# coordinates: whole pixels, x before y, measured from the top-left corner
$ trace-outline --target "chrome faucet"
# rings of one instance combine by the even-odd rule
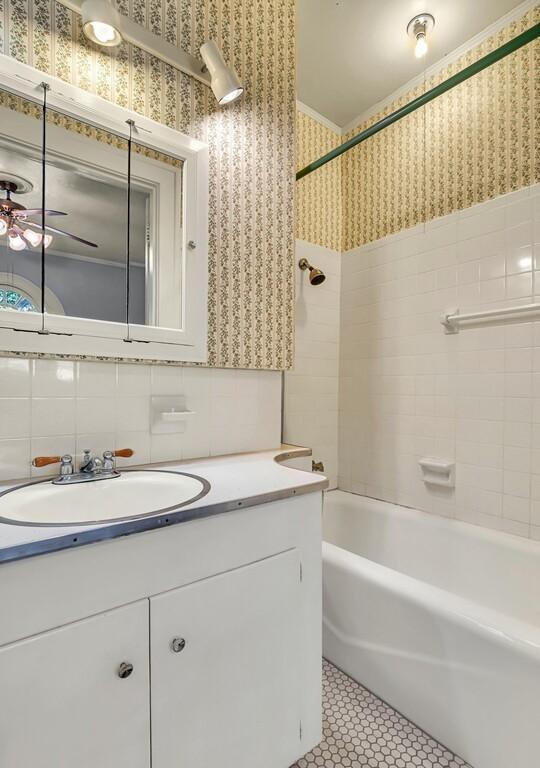
[[[92,456],[89,449],[84,450],[79,472],[75,473],[72,455],[67,454],[60,456],[41,456],[33,459],[32,466],[40,468],[51,464],[60,463],[59,475],[51,482],[63,485],[106,479],[118,477],[120,473],[116,470],[115,459],[118,456],[129,459],[134,453],[132,449],[127,448],[114,451],[106,450],[103,454],[103,458]]]
[[[45,467],[51,464],[60,464],[60,473],[52,482],[56,485],[69,485],[73,483],[85,483],[91,480],[107,480],[112,477],[119,477],[120,473],[116,468],[116,457],[119,456],[125,459],[130,459],[134,451],[130,448],[120,448],[115,451],[104,451],[102,460],[97,456],[93,456],[89,449],[84,450],[78,473],[73,471],[73,457],[66,453],[64,456],[37,456],[32,462],[33,467]]]
[[[100,474],[104,469],[104,461],[96,456],[92,456],[90,449],[84,449],[83,456],[79,469],[80,473],[89,474]]]

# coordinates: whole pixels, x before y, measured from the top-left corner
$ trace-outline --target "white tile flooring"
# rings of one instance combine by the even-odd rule
[[[344,767],[349,768],[472,768],[468,764],[441,745],[369,691],[325,660],[323,666],[323,740],[315,749],[295,764],[292,768],[310,768],[317,766],[324,768]]]

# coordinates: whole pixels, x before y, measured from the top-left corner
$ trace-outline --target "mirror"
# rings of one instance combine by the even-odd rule
[[[30,326],[14,315],[33,315],[32,328],[48,338],[35,339],[31,350],[106,356],[205,361],[206,355],[207,295],[207,147],[202,143],[63,83],[28,84],[26,67],[24,83],[0,72],[0,154],[0,196],[10,195],[33,213],[25,215],[16,250],[0,243],[0,306],[11,304],[18,312],[0,313],[0,328]],[[10,348],[30,347],[11,335]],[[15,176],[16,187],[5,191]],[[10,68],[17,69],[18,63],[10,60]],[[15,87],[10,94],[5,80]]]
[[[41,215],[41,183],[42,167],[41,147],[43,107],[3,90],[0,93],[0,324],[5,325],[11,322],[10,314],[14,312],[34,315],[31,322],[39,323],[39,316],[42,311],[42,265],[41,250],[36,242],[40,239],[38,223]],[[51,296],[47,296],[47,302],[52,310]],[[22,321],[22,315],[12,320]],[[23,123],[17,128],[19,120]]]
[[[138,140],[132,140],[131,144],[130,173],[129,299],[128,314],[131,337],[144,339],[153,337],[150,328],[174,329],[179,330],[183,327],[182,310],[182,298],[183,266],[182,259],[178,257],[184,247],[182,223],[183,215],[183,163],[181,159],[153,150]]]
[[[45,323],[48,329],[67,329],[66,317],[100,321],[100,326],[88,325],[88,333],[115,332],[109,325],[126,323],[127,287],[127,263],[128,147],[127,137],[98,129],[82,120],[75,120],[55,110],[47,109],[45,168],[45,203],[46,245],[44,268],[45,287],[56,299],[56,309],[46,305],[47,316]],[[135,213],[139,215],[144,202],[133,194]],[[139,250],[144,247],[144,234],[136,242],[140,241]],[[139,224],[144,233],[144,215]]]

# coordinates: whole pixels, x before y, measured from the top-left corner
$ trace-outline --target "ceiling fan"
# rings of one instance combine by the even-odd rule
[[[46,225],[43,233],[41,224],[28,220],[32,216],[41,216],[42,212],[41,208],[28,209],[11,198],[12,194],[21,194],[31,191],[33,185],[28,181],[20,177],[4,173],[0,178],[0,190],[5,192],[5,198],[0,200],[0,236],[7,234],[9,247],[13,250],[18,251],[24,250],[28,244],[36,248],[43,243],[44,248],[48,248],[52,242],[54,235],[67,237],[91,247],[98,248],[97,244],[60,229]],[[66,216],[65,212],[50,210],[45,210],[45,216]]]

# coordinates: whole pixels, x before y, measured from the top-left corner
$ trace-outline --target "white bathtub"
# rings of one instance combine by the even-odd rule
[[[540,544],[524,539],[340,491],[326,493],[324,509],[324,656],[477,768],[540,768]]]

